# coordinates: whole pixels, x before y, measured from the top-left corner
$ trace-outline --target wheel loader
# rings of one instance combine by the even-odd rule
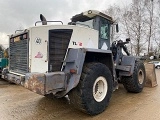
[[[130,39],[126,39],[125,43],[122,40],[114,41],[113,36],[114,31],[118,32],[118,24],[109,16],[101,12],[94,10],[88,10],[72,17],[70,22],[64,26],[62,21],[47,21],[45,17],[41,14],[40,17],[41,21],[37,21],[34,26],[15,34],[10,35],[9,40],[9,69],[3,69],[3,78],[11,82],[22,85],[26,88],[38,94],[46,96],[51,95],[57,98],[61,98],[69,95],[70,103],[78,109],[90,115],[96,115],[103,112],[108,105],[113,91],[117,89],[119,80],[122,83],[128,92],[138,93],[142,91],[145,84],[146,78],[145,66],[141,61],[130,55],[125,44],[129,43]],[[53,22],[58,24],[54,25],[47,25],[48,22]],[[126,52],[125,56],[122,51]],[[42,23],[42,25],[38,24]]]

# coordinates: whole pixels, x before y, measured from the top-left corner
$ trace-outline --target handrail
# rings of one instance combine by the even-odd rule
[[[84,26],[88,26],[86,27],[92,28],[90,26],[82,23],[72,22],[67,23],[70,25],[79,25],[77,24]]]
[[[24,30],[16,30],[15,33],[22,31]]]
[[[63,26],[63,22],[61,21],[38,21],[34,23],[36,24],[35,25],[36,27],[37,23],[48,22],[60,22]]]

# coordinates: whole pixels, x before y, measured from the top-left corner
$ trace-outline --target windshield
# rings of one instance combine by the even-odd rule
[[[76,25],[86,26],[90,28],[93,28],[93,19],[90,20],[82,22],[78,21],[77,20]]]

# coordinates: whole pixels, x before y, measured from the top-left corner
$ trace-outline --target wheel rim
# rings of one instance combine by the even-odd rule
[[[157,69],[160,69],[160,66],[157,66]]]
[[[144,78],[144,74],[142,70],[139,70],[138,77],[139,83],[142,84],[143,84]]]
[[[108,86],[107,81],[104,77],[101,76],[97,78],[94,83],[93,88],[93,95],[94,99],[98,102],[100,102],[104,99],[106,95],[108,90]]]

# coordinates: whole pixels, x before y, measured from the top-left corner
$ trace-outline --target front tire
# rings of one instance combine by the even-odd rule
[[[78,109],[86,113],[91,115],[95,115],[100,113],[103,112],[108,105],[111,97],[113,86],[112,76],[110,71],[108,67],[101,63],[89,63],[84,65],[80,80],[78,86],[72,90],[71,91],[69,94],[70,102]]]
[[[143,89],[145,84],[146,78],[145,68],[143,63],[141,62],[136,62],[135,64],[134,71],[132,75],[128,77],[122,77],[123,84],[125,88],[128,92],[140,93]]]

